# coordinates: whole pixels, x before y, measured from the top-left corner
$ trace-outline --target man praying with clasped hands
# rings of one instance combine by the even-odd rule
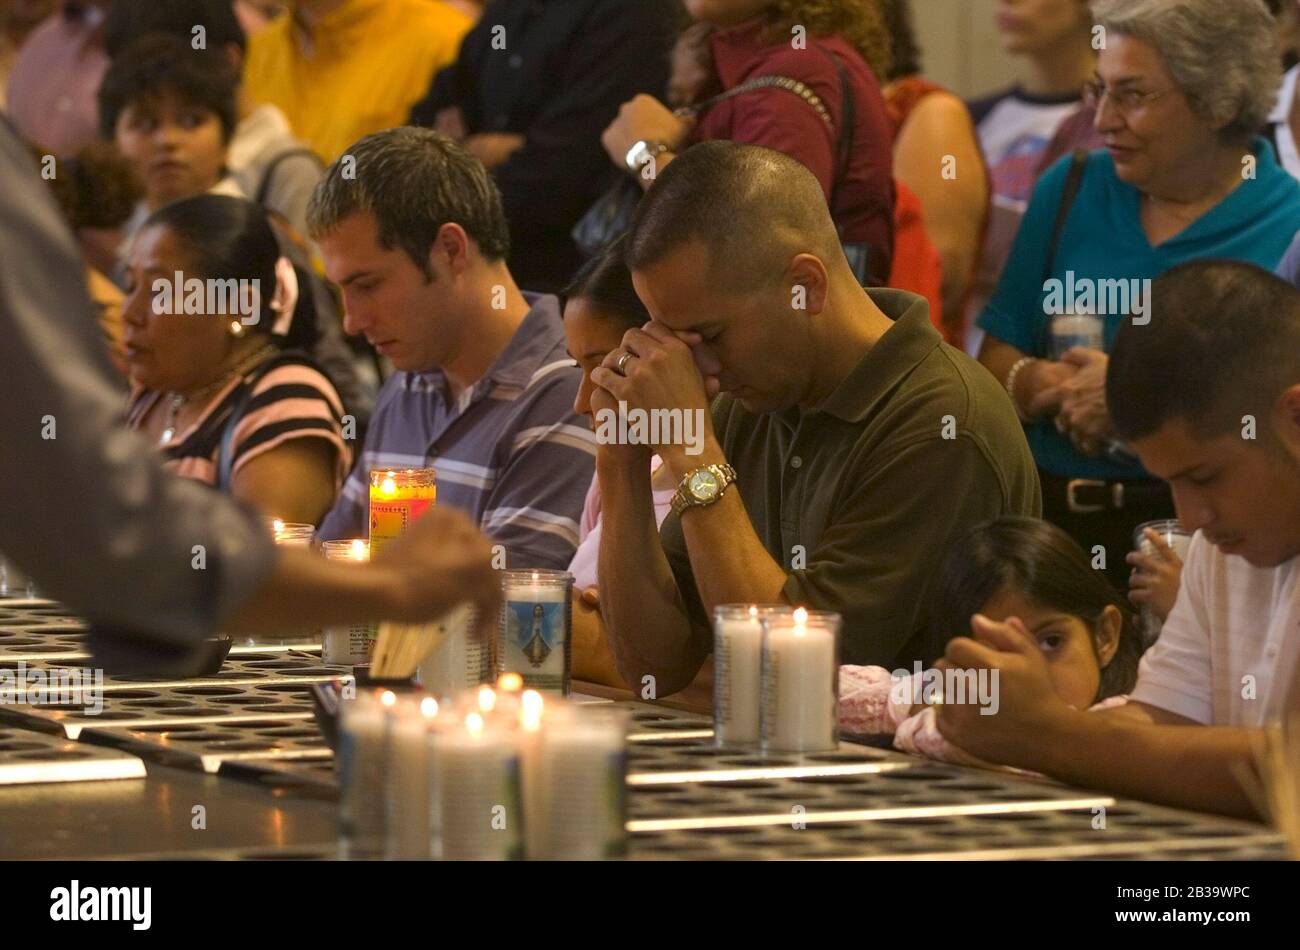
[[[709,615],[721,603],[785,603],[843,614],[842,662],[896,667],[936,659],[945,640],[929,629],[924,607],[941,556],[951,542],[989,518],[1040,514],[1039,482],[1022,430],[1006,393],[980,365],[940,340],[923,299],[897,290],[863,290],[849,268],[817,179],[797,161],[769,149],[721,141],[696,144],[665,169],[642,200],[627,241],[627,263],[652,322],[630,331],[593,374],[592,411],[701,411],[706,429],[700,446],[600,443],[597,457],[605,530],[599,558],[601,609],[624,680],[665,696],[688,684],[712,649]],[[670,515],[656,532],[648,460],[656,451],[678,485]]]

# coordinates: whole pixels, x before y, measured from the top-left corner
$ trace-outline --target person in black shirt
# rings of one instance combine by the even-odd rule
[[[569,235],[575,223],[621,173],[610,166],[601,144],[601,133],[616,116],[620,104],[640,93],[662,96],[667,83],[669,54],[682,11],[678,0],[496,0],[464,40],[457,63],[439,72],[427,96],[411,111],[412,124],[432,126],[462,141],[493,173],[502,193],[513,242],[509,268],[525,289],[557,293],[579,264],[579,252]]]

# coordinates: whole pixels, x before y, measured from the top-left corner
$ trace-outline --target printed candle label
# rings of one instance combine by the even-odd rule
[[[520,793],[520,772],[518,754],[497,749],[439,743],[435,739],[434,752],[435,781],[431,814],[436,856],[444,860],[517,860],[523,857],[523,811]]]
[[[370,504],[369,537],[372,553],[382,548],[383,544],[393,540],[405,532],[413,521],[423,515],[434,502],[433,498],[402,498],[382,500],[371,497]]]
[[[419,664],[418,671],[419,683],[434,696],[445,695],[491,681],[490,651],[486,643],[471,633],[472,612],[467,611],[462,616],[452,618],[446,622],[451,628],[434,651]]]
[[[544,602],[511,600],[504,605],[505,619],[501,660],[502,672],[516,672],[523,677],[525,688],[561,692],[564,686],[567,647],[566,642],[569,604],[567,600]]]
[[[721,745],[755,743],[759,740],[759,712],[761,633],[757,621],[725,621],[719,621],[719,629],[715,641],[714,706],[716,739]]]
[[[369,662],[373,645],[376,629],[373,625],[366,623],[337,628],[325,628],[323,635],[322,663],[351,666]]]
[[[542,766],[545,784],[542,803],[541,855],[529,855],[544,860],[601,860],[622,858],[626,852],[625,818],[626,812],[626,759],[623,750],[607,753],[599,749],[553,747],[548,742],[543,749],[545,760]]]

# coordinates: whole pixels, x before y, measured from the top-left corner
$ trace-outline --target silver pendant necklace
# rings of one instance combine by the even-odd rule
[[[232,376],[241,374],[267,356],[275,352],[278,348],[273,344],[267,344],[207,386],[187,396],[181,393],[170,393],[166,423],[159,439],[159,446],[166,447],[176,434],[179,411],[188,402],[195,402],[206,399],[225,385]]]

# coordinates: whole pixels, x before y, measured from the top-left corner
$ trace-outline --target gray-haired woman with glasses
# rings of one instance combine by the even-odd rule
[[[1281,78],[1272,19],[1263,0],[1093,0],[1100,49],[1096,75],[1083,92],[1096,107],[1096,127],[1106,148],[1064,159],[1044,175],[1035,192],[997,290],[978,322],[986,334],[979,359],[1006,387],[1025,425],[1042,477],[1044,516],[1069,531],[1095,558],[1101,545],[1108,574],[1122,590],[1132,527],[1143,521],[1174,516],[1170,492],[1114,441],[1105,400],[1106,350],[1125,315],[1147,320],[1150,281],[1171,266],[1196,258],[1231,258],[1274,268],[1300,226],[1300,186],[1279,167],[1270,146],[1257,134],[1271,110]]]

